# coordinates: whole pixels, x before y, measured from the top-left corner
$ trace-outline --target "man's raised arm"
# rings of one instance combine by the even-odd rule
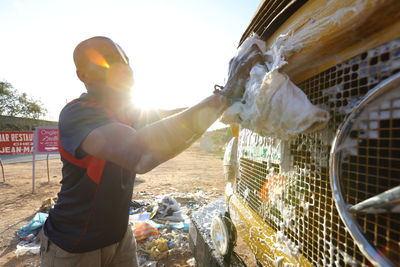
[[[169,110],[157,109],[152,109],[148,110],[142,109],[135,110],[133,111],[134,115],[133,116],[135,120],[135,121],[134,125],[135,129],[139,129],[145,126],[160,120],[178,113],[183,111],[187,109],[187,107],[183,108],[178,108]]]
[[[240,99],[244,92],[245,84],[248,78],[251,68],[257,63],[262,62],[262,55],[256,46],[248,51],[246,56],[238,60],[234,59],[230,61],[230,68],[228,80],[225,87],[221,93],[212,95],[202,101],[198,104],[182,112],[144,127],[137,131],[130,127],[119,123],[112,123],[95,129],[86,137],[82,144],[82,149],[87,153],[103,159],[108,160],[137,173],[145,173],[162,163],[172,158],[187,148],[197,139],[217,120],[230,104],[230,99]]]

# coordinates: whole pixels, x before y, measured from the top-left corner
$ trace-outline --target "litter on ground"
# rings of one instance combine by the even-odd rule
[[[141,267],[148,266],[152,267],[161,266],[165,266],[162,262],[169,258],[180,257],[184,254],[187,266],[195,266],[195,260],[191,255],[191,251],[189,245],[189,233],[190,215],[194,212],[218,197],[218,193],[204,193],[201,189],[194,193],[174,193],[166,195],[154,195],[143,192],[137,194],[144,198],[131,201],[130,208],[129,222],[137,241],[137,250],[139,262]],[[28,254],[39,254],[40,250],[40,244],[39,233],[48,215],[47,213],[54,204],[57,198],[47,198],[43,202],[39,210],[27,225],[23,226],[16,233],[20,240],[14,253],[18,256]]]

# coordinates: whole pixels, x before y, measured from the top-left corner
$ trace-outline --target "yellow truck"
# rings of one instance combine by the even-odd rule
[[[240,266],[240,261],[233,252],[237,234],[244,240],[254,255],[259,266],[400,266],[400,0],[266,0],[261,3],[240,41],[239,46],[250,36],[255,33],[264,41],[267,48],[276,47],[278,40],[294,46],[290,53],[285,54],[286,64],[280,68],[306,95],[311,103],[329,112],[330,118],[326,127],[315,132],[299,134],[287,140],[257,134],[251,129],[241,127],[228,154],[237,153],[238,164],[228,176],[225,200],[213,203],[193,215],[190,231],[190,245],[199,266]]]

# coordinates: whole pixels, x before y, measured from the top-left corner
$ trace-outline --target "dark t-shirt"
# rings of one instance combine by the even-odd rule
[[[60,142],[59,147],[63,164],[61,186],[57,202],[50,212],[44,227],[44,232],[52,242],[68,252],[81,253],[94,250],[119,242],[123,237],[127,229],[129,212],[129,206],[132,195],[135,174],[113,163],[85,154],[80,148],[81,143],[90,132],[96,128],[114,122],[122,122],[109,111],[96,103],[93,98],[84,95],[78,99],[66,105],[60,114],[59,123]],[[139,150],[132,156],[139,157]]]

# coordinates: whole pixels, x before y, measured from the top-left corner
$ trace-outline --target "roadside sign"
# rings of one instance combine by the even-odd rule
[[[35,151],[33,151],[37,154],[42,153],[58,153],[58,127],[56,126],[49,126],[45,127],[37,127],[35,133]]]
[[[0,155],[6,155],[27,154],[31,154],[33,151],[33,131],[0,131]]]
[[[36,126],[34,134],[32,166],[32,193],[35,193],[35,158],[36,154],[47,154],[47,171],[48,181],[50,181],[49,168],[48,158],[49,154],[59,153],[58,146],[59,133],[58,126],[42,126],[37,128]]]
[[[49,154],[59,153],[58,144],[59,135],[57,126],[44,126],[40,127],[36,127],[35,131],[0,131],[0,155],[32,154],[32,194],[35,190],[35,154],[47,154],[47,169],[48,181],[50,181],[48,158]],[[3,180],[5,183],[5,178],[3,165],[0,158],[0,165],[3,176]]]

